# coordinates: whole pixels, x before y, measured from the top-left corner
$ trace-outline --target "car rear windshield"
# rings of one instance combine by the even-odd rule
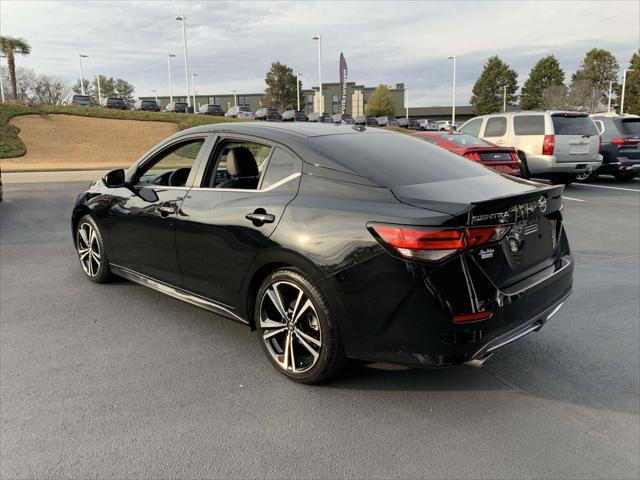
[[[622,119],[620,129],[622,134],[629,135],[640,136],[640,118],[631,118],[627,119]]]
[[[480,139],[467,134],[454,134],[452,135],[444,135],[441,137],[445,140],[460,146],[491,146],[490,144]]]
[[[575,116],[576,115],[554,114],[552,117],[555,135],[586,135],[590,136],[594,135],[598,135],[597,127],[596,126],[592,119],[585,115]]]
[[[75,100],[81,100],[88,101],[90,100],[90,96],[86,95],[74,95],[73,98]]]
[[[157,105],[155,101],[151,100],[145,100],[141,102],[143,103],[141,104],[146,105]]]
[[[372,133],[332,135],[314,137],[309,139],[335,161],[382,186],[392,187],[436,182],[487,175],[492,175],[492,172],[478,163],[469,161],[462,157],[417,138],[402,134],[381,131]]]
[[[251,108],[249,107],[241,106],[243,107],[239,107],[239,111],[246,112],[251,112]]]

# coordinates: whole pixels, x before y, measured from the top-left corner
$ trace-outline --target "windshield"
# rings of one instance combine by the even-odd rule
[[[629,119],[623,119],[621,123],[621,127],[620,129],[623,134],[629,135],[640,136],[640,118],[631,118]]]
[[[435,182],[494,174],[489,170],[476,162],[470,162],[463,157],[417,138],[402,134],[379,131],[374,133],[360,134],[326,135],[310,139],[332,159],[359,174],[367,177],[382,186],[401,186]]]
[[[598,135],[597,129],[592,119],[585,115],[578,116],[563,114],[554,114],[552,117],[555,135],[583,135],[587,136]]]
[[[73,98],[74,100],[89,101],[90,101],[90,96],[86,95],[74,95]]]
[[[242,106],[243,107],[239,107],[239,111],[246,112],[251,112],[251,111],[250,107]]]
[[[444,135],[441,137],[445,140],[460,146],[491,146],[490,144],[480,139],[467,134],[455,134],[453,135]]]

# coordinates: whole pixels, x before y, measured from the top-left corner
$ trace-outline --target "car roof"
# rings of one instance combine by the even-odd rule
[[[501,116],[510,117],[524,115],[542,115],[547,114],[551,115],[558,114],[573,114],[583,116],[588,114],[585,112],[566,110],[525,110],[523,111],[497,112],[489,114],[479,115],[472,118],[488,118],[497,116]]]

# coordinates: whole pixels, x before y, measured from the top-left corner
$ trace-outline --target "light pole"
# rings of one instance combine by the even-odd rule
[[[99,106],[101,106],[102,102],[101,91],[100,79],[100,75],[96,75],[96,82],[98,93]]]
[[[507,94],[507,85],[503,86],[503,112],[506,112]]]
[[[193,73],[192,71],[192,83],[193,103],[194,112],[195,114],[196,104],[196,96],[195,81],[195,77],[199,76],[198,75],[197,73]]]
[[[627,74],[629,71],[633,71],[633,69],[625,69],[623,73],[623,81],[621,95],[620,115],[624,115],[625,89],[626,91],[626,80]]]
[[[451,121],[452,127],[455,123],[455,119],[456,97],[456,55],[451,55],[444,58],[449,60],[453,60],[453,73],[452,96],[452,112]]]
[[[157,90],[155,89],[150,90],[154,93],[156,103],[157,105],[158,101]]]
[[[608,102],[607,113],[610,113],[611,109],[612,90],[612,87],[613,83],[611,80],[609,83],[609,87]]]
[[[189,84],[188,61],[187,41],[186,32],[186,16],[180,15],[175,17],[175,20],[182,22],[183,38],[184,55],[185,77],[186,90],[187,106],[190,107],[190,93]]]
[[[297,97],[297,110],[300,111],[300,91],[299,86],[300,84],[299,77],[303,75],[300,73],[296,73],[296,77]]]
[[[169,84],[170,102],[173,102],[172,87],[172,79],[171,62],[171,58],[175,57],[175,55],[168,52],[167,56],[168,76],[169,80]]]
[[[79,54],[79,67],[80,73],[81,87],[81,91],[82,95],[85,95],[84,82],[83,75],[83,71],[82,58],[88,58],[88,56],[83,54]]]
[[[236,90],[232,90],[232,92],[234,96],[234,106],[237,106],[237,94]]]
[[[322,65],[321,42],[321,35],[315,35],[311,38],[318,41],[318,61],[319,83],[319,103],[320,111],[317,113],[323,113],[324,109],[324,105],[322,93]]]

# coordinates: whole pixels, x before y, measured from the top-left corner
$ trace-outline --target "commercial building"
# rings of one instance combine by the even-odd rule
[[[310,89],[301,89],[300,94],[300,109],[306,112],[320,111],[320,105],[325,113],[340,113],[340,83],[323,83],[322,100],[318,93],[318,86]],[[219,104],[225,111],[236,105],[248,106],[254,113],[258,108],[270,106],[264,103],[264,93],[233,93],[229,94],[196,94],[196,107],[205,104]],[[351,82],[347,82],[347,93],[346,112],[355,116],[364,114],[369,98],[376,87],[369,87]],[[405,95],[405,88],[403,83],[399,83],[389,89],[394,102],[396,115],[402,117],[405,113],[404,99]],[[157,96],[158,103],[164,108],[170,101],[169,96]],[[186,102],[186,96],[174,96],[173,101]],[[144,100],[151,100],[156,97],[139,97]],[[290,106],[295,109],[297,105]]]

